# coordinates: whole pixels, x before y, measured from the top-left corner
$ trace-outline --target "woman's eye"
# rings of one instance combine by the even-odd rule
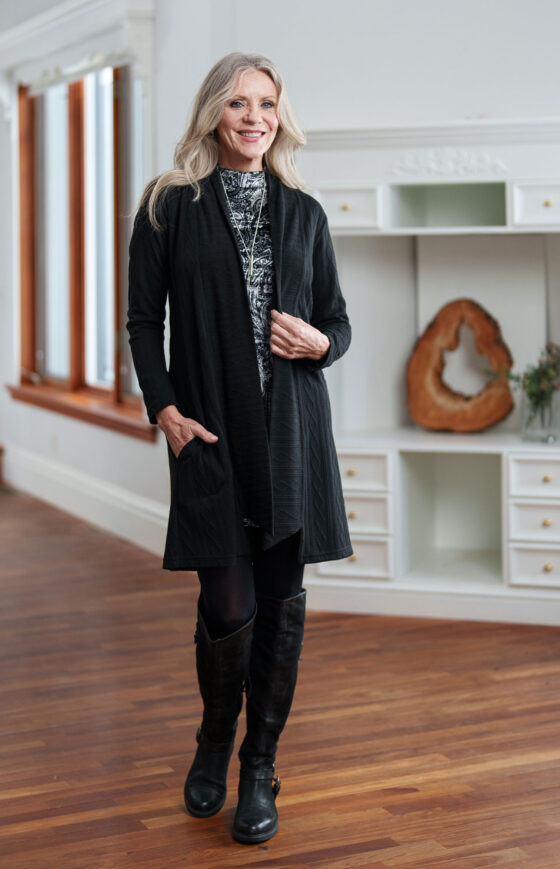
[[[242,105],[242,102],[239,100],[235,100],[230,103],[231,108],[232,107],[238,107]]]
[[[274,107],[274,103],[270,101],[266,101],[263,103],[263,107],[268,108],[272,108]]]

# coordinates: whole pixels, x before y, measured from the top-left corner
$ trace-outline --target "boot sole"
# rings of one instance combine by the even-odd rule
[[[277,821],[273,829],[267,832],[251,836],[246,834],[241,833],[233,829],[232,834],[234,839],[239,842],[245,844],[257,844],[266,841],[274,836],[278,832],[279,826]]]

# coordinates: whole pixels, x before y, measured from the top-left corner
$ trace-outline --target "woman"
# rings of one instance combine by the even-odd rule
[[[197,570],[200,586],[196,635],[196,663],[203,710],[197,750],[185,783],[185,804],[192,816],[209,817],[225,803],[227,772],[245,687],[247,730],[239,752],[241,768],[233,835],[238,841],[250,843],[267,841],[279,829],[275,798],[281,784],[275,773],[276,747],[291,707],[303,634],[306,592],[302,587],[304,563],[344,558],[352,553],[332,432],[328,393],[322,370],[345,353],[352,337],[325,215],[319,204],[304,192],[293,156],[305,140],[295,121],[278,71],[266,57],[233,53],[220,60],[207,75],[196,98],[190,123],[175,152],[175,168],[150,181],[141,198],[130,244],[128,329],[134,362],[150,421],[160,427],[167,438],[172,500],[162,567],[172,570]],[[163,342],[166,300],[169,296],[170,363],[167,371]]]

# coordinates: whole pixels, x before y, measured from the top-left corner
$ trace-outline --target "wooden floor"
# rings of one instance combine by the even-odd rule
[[[183,779],[192,754],[201,709],[195,679],[193,633],[197,583],[195,574],[161,570],[161,559],[30,498],[4,489],[0,494],[0,625],[1,647],[0,720],[0,863],[3,869],[141,869],[259,867],[470,869],[494,866],[529,869],[559,869],[560,860],[560,629],[534,626],[309,613],[295,706],[280,744],[277,767],[284,784],[278,798],[280,833],[262,846],[243,846],[231,840],[238,762],[232,762],[229,795],[222,813],[206,821],[188,817],[182,803]]]

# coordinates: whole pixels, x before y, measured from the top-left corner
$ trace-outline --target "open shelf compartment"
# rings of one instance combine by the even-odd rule
[[[430,183],[388,184],[385,189],[384,228],[463,227],[505,227],[507,222],[506,193],[506,184],[502,182],[485,182],[483,183]]]
[[[456,589],[502,585],[501,456],[494,454],[441,453],[402,451],[399,464],[399,481],[402,509],[400,517],[402,540],[399,580],[408,584],[417,582],[423,586],[435,589],[442,587]]]

